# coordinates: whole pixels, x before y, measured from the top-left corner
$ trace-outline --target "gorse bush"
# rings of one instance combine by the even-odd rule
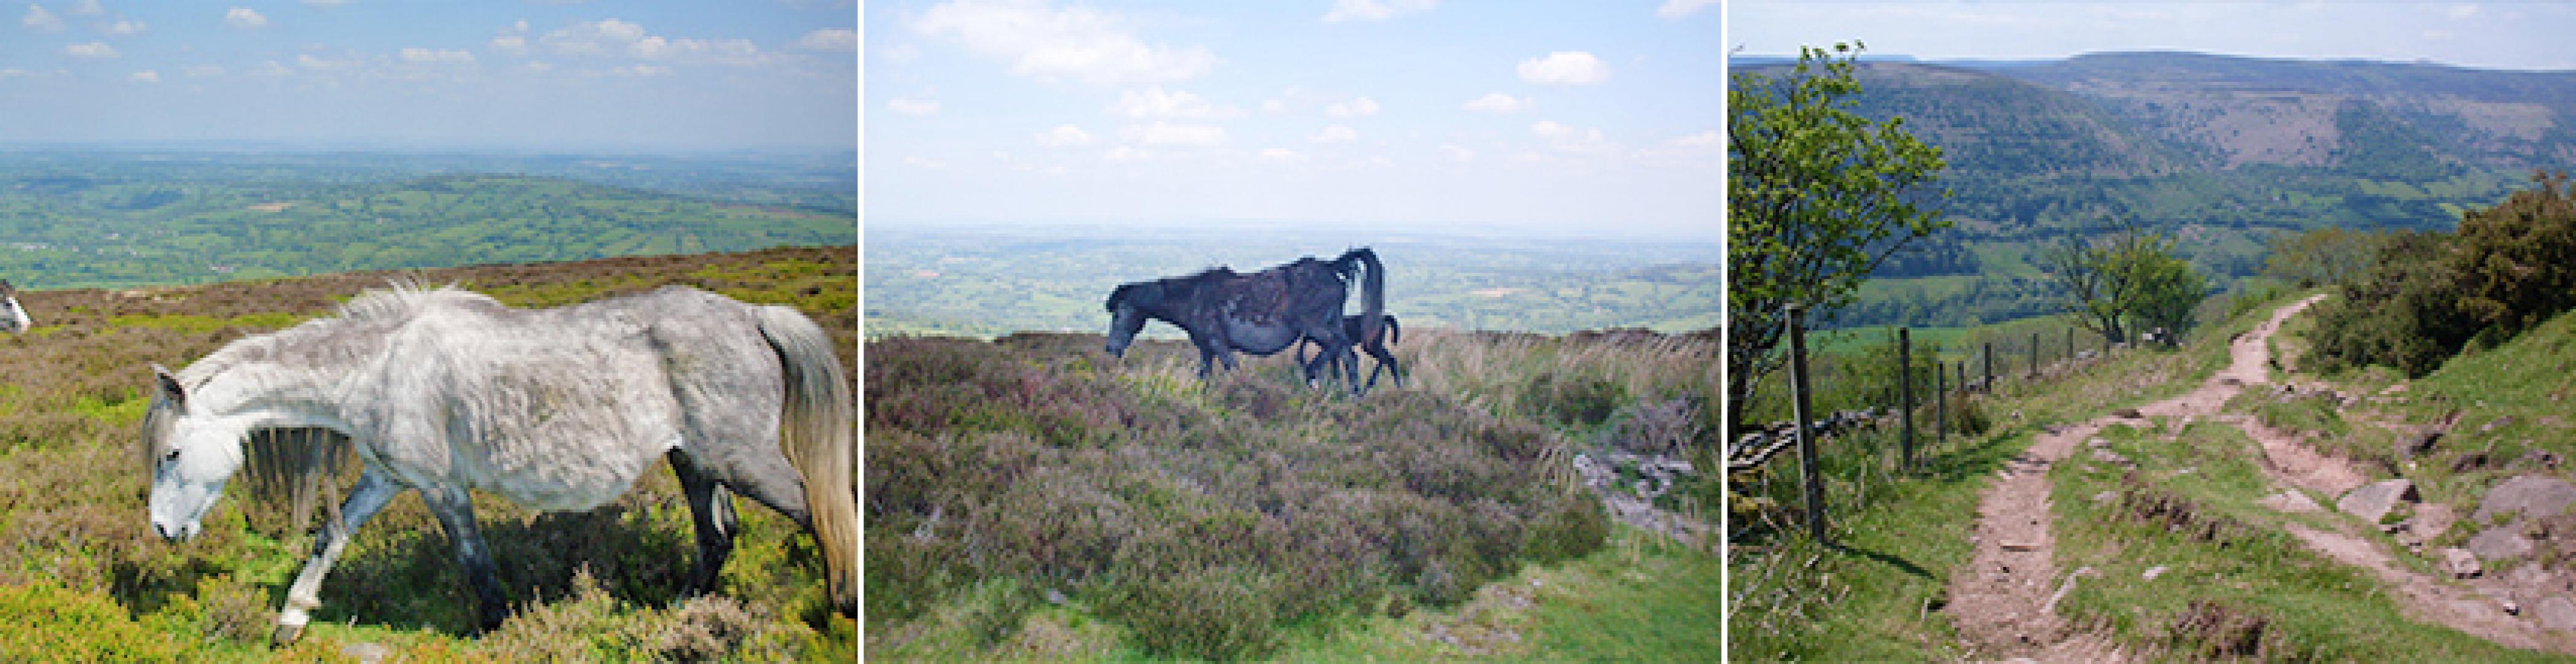
[[[2327,367],[2385,364],[2419,377],[2473,343],[2496,344],[2576,305],[2576,199],[2571,199],[2564,173],[2554,176],[2536,173],[2534,189],[2517,192],[2497,206],[2465,212],[2456,233],[2404,233],[2386,239],[2372,268],[2342,289],[2345,297],[2327,303],[2319,316],[2316,351]]]
[[[1097,335],[1022,334],[991,341],[897,337],[869,343],[867,373],[867,611],[873,654],[901,658],[916,621],[949,624],[976,633],[1050,592],[1124,627],[1136,645],[1159,654],[1234,660],[1273,654],[1294,626],[1322,619],[1456,604],[1527,563],[1564,561],[1600,549],[1611,528],[1603,508],[1572,476],[1569,440],[1644,426],[1664,435],[1697,435],[1702,409],[1662,405],[1714,403],[1715,343],[1668,337],[1563,339],[1422,331],[1397,350],[1416,380],[1401,390],[1383,386],[1358,400],[1335,388],[1308,388],[1288,362],[1248,357],[1241,368],[1200,381],[1195,348],[1179,342],[1140,342],[1122,362],[1104,355]],[[1009,635],[983,632],[966,640],[991,643]]]

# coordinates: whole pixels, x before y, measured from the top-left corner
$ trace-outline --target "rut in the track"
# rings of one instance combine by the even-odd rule
[[[2100,635],[2074,635],[2053,611],[2052,596],[2073,579],[2061,579],[2055,567],[2048,469],[2106,425],[2124,420],[2116,416],[2105,416],[2078,425],[2054,428],[2036,440],[2024,454],[2008,463],[2003,477],[1982,496],[1974,539],[1975,553],[1967,569],[1952,577],[1947,612],[1975,658],[2031,657],[2046,661],[2098,661],[2122,658]],[[2231,342],[2231,365],[2191,393],[2138,408],[2143,417],[2197,418],[2214,414],[2248,384],[2266,381],[2267,341],[2285,320],[2323,297],[2318,295],[2281,308],[2270,319]]]

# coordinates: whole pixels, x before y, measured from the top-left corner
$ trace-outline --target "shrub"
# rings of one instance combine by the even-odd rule
[[[11,616],[12,627],[0,630],[0,661],[166,662],[176,660],[180,651],[167,634],[158,633],[137,622],[106,595],[73,591],[45,580],[31,584],[0,586],[0,615]]]
[[[2564,173],[2554,176],[2535,174],[2536,188],[2515,193],[2498,206],[2464,212],[2457,234],[2397,234],[2382,245],[2376,266],[2320,312],[2316,349],[2326,367],[2388,364],[2414,376],[2423,376],[2474,341],[2497,344],[2576,305],[2576,200],[2569,197]]]

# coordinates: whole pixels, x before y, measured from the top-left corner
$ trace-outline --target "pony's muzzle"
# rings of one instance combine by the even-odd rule
[[[193,538],[199,531],[199,527],[195,524],[180,524],[174,525],[155,520],[153,524],[155,531],[167,542],[174,543],[183,542]]]

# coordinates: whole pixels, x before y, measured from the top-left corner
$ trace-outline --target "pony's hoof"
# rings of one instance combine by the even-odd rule
[[[304,625],[286,625],[280,624],[273,636],[273,643],[278,646],[284,646],[292,644],[299,638]]]

